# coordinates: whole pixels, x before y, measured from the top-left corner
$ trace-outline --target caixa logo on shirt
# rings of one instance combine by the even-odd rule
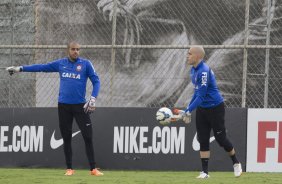
[[[80,79],[80,77],[81,79],[80,74],[71,73],[63,72],[62,75],[63,78],[67,78]]]

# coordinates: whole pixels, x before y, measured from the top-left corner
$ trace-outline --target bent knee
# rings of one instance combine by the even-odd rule
[[[200,144],[200,151],[209,151],[209,142],[203,142],[201,143]]]

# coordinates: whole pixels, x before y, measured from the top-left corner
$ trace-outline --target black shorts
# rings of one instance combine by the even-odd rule
[[[79,128],[81,131],[82,135],[88,137],[92,137],[92,125],[91,120],[89,114],[85,113],[83,108],[84,104],[67,104],[59,103],[58,106],[59,124],[61,133],[64,139],[65,138],[71,138],[73,120],[75,119]]]
[[[200,108],[202,107],[197,108],[196,113],[196,128],[197,132],[198,140],[201,143],[209,143],[210,135],[211,130],[213,130],[215,136],[216,132],[222,132],[225,134],[226,129],[225,128],[225,108],[224,103],[222,103],[218,105],[218,106],[210,108]]]

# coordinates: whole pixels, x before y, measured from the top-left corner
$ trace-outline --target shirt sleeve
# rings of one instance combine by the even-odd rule
[[[90,61],[89,61],[86,63],[87,67],[87,74],[91,82],[92,82],[93,88],[91,96],[95,97],[96,99],[99,93],[100,87],[100,81],[99,77],[94,68],[94,67]]]
[[[58,72],[59,70],[59,61],[55,61],[45,64],[41,64],[25,65],[23,67],[23,72]]]
[[[195,93],[191,101],[185,111],[186,113],[187,111],[191,112],[199,106],[203,101],[205,97],[207,92],[208,84],[209,72],[207,71],[202,71],[200,75],[198,75],[197,80],[197,85],[196,83],[198,89]]]

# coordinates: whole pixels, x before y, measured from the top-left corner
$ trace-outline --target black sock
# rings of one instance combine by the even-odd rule
[[[70,163],[65,164],[67,165],[67,169],[73,169],[72,166],[72,164]]]
[[[96,168],[96,167],[95,163],[90,163],[90,171],[91,171]]]
[[[202,171],[206,173],[207,175],[208,173],[208,166],[209,158],[201,158],[202,166]]]
[[[235,154],[231,156],[230,156],[232,160],[233,164],[234,166],[234,164],[239,163],[239,162]]]

